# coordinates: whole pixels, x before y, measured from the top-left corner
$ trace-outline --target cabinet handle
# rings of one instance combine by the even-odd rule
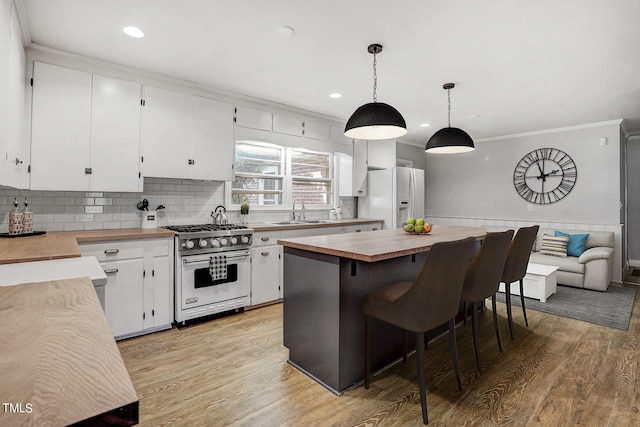
[[[106,254],[117,254],[119,251],[119,249],[108,249],[103,252]]]
[[[113,274],[118,272],[119,270],[116,268],[112,268],[110,269],[106,269],[104,270],[105,274]]]
[[[372,231],[376,231],[379,229],[377,228],[372,228]]]
[[[195,164],[195,160],[191,159],[189,159],[188,162],[189,165],[193,165]]]
[[[355,232],[360,232],[363,230],[359,229],[356,229]]]
[[[85,168],[85,174],[90,175],[92,174],[92,168]]]
[[[269,237],[263,237],[262,236],[261,241],[265,241],[264,242],[271,240],[270,239]]]
[[[262,254],[260,255],[267,256],[271,253],[269,251],[265,251],[260,253]]]

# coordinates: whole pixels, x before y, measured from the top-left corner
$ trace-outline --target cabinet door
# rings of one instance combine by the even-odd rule
[[[273,114],[273,132],[297,136],[303,136],[303,120],[297,117],[281,114]]]
[[[109,191],[134,192],[139,191],[139,156],[141,84],[97,75],[93,75],[91,129],[91,170],[90,187],[92,191]]]
[[[30,188],[36,190],[56,190],[85,191],[89,189],[89,175],[85,174],[85,168],[90,168],[90,138],[92,74],[35,61],[34,66],[34,77],[32,113],[31,162]]]
[[[335,153],[335,166],[338,188],[338,197],[354,197],[353,186],[353,157],[343,153]]]
[[[383,140],[367,141],[368,149],[367,157],[368,159],[367,166],[371,169],[382,169],[391,168],[396,166],[396,142],[394,138],[390,140]]]
[[[174,293],[173,282],[173,278],[171,265],[172,259],[168,256],[164,257],[155,257],[153,267],[154,290],[153,309],[152,313],[153,319],[153,324],[155,327],[168,326],[173,322],[174,318],[173,291]]]
[[[11,34],[9,63],[8,126],[7,167],[5,184],[11,187],[23,189],[29,187],[29,180],[28,167],[30,160],[30,147],[26,125],[28,114],[26,99],[26,82],[25,55],[22,43],[22,38],[16,13],[14,8],[11,19]]]
[[[238,106],[236,109],[236,117],[235,122],[237,126],[262,130],[271,131],[272,125],[272,115],[270,112],[251,108]]]
[[[272,245],[251,249],[252,265],[251,298],[251,305],[256,305],[277,300],[282,298],[282,246],[278,245]]]
[[[119,337],[137,333],[143,330],[143,258],[100,263],[107,276],[107,283],[105,287],[105,316],[114,337]]]
[[[311,120],[304,120],[304,136],[307,138],[311,138],[324,141],[331,141],[331,128],[329,125],[318,122]]]
[[[361,140],[353,140],[353,193],[357,196],[367,196],[367,141]]]
[[[9,67],[10,57],[10,39],[11,35],[9,31],[4,30],[10,28],[11,24],[12,1],[0,0],[0,27],[3,31],[0,31],[0,124],[0,161],[0,184],[4,184],[7,164],[5,161],[8,143],[8,134],[7,130],[8,122],[8,111],[9,105],[5,100],[9,99],[10,83]]]
[[[142,176],[174,178],[190,178],[191,169],[189,163],[191,151],[191,132],[193,109],[193,101],[191,95],[176,92],[153,87],[144,87],[144,105],[142,109],[141,138],[141,155],[143,159],[141,166]]]
[[[233,119],[234,109],[233,105],[210,99],[194,96],[194,103],[192,154],[191,158],[193,161],[191,177],[195,179],[229,181],[233,179],[234,148],[233,127]]]

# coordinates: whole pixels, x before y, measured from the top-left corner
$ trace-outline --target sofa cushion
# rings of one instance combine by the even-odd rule
[[[569,234],[558,231],[555,231],[555,236],[568,236],[569,240],[567,246],[567,255],[571,256],[575,256],[579,257],[586,249],[586,241],[590,234]]]
[[[569,236],[553,236],[544,234],[543,238],[542,243],[540,250],[540,254],[551,255],[561,257],[567,257],[567,245],[569,240]]]
[[[557,266],[560,270],[570,272],[581,274],[584,274],[585,269],[585,265],[579,262],[577,257],[566,257],[566,258],[555,256],[549,255],[545,255],[539,252],[533,252],[530,257],[530,263],[533,263],[546,265]]]
[[[539,251],[541,246],[542,240],[544,234],[554,234],[555,230],[568,234],[589,234],[586,243],[586,249],[602,246],[614,248],[615,234],[609,231],[596,231],[581,229],[564,229],[560,228],[553,229],[545,228],[541,228],[538,233],[537,239],[536,240],[535,251]]]

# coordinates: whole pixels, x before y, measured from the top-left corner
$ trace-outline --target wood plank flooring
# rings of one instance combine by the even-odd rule
[[[373,377],[370,389],[366,391],[362,386],[337,397],[286,363],[288,350],[282,346],[282,304],[276,304],[178,330],[174,329],[120,342],[119,347],[140,399],[140,426],[422,426],[414,356]],[[640,386],[637,379],[640,354],[640,302],[637,298],[628,332],[529,310],[529,328],[524,327],[521,310],[515,306],[516,341],[509,340],[504,304],[497,305],[504,351],[500,354],[495,340],[490,309],[481,316],[481,342],[482,374],[475,370],[470,322],[459,327],[457,332],[463,390],[457,389],[446,335],[430,343],[426,355],[427,396],[430,424],[435,426],[640,426]]]

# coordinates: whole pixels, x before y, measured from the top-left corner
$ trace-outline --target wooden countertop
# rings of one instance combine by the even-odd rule
[[[117,425],[132,425],[138,423],[138,398],[104,315],[91,281],[87,277],[27,284],[0,288],[0,389],[3,402],[19,405],[22,412],[0,411],[0,425],[67,425],[89,419],[96,424],[107,419]]]
[[[49,260],[76,257],[81,257],[78,243],[112,240],[169,237],[174,236],[174,232],[162,228],[148,229],[134,228],[130,229],[111,229],[88,231],[48,232],[43,235],[13,238],[0,238],[0,264],[5,264],[34,261]]]
[[[391,229],[353,233],[315,236],[287,239],[279,239],[277,243],[287,247],[369,262],[373,262],[428,251],[433,244],[444,241],[451,241],[471,237],[481,240],[487,232],[484,228],[475,227],[436,225],[428,235],[414,235],[406,233],[400,229]]]
[[[335,220],[322,220],[327,222],[309,223],[277,224],[276,223],[260,222],[252,222],[247,224],[248,227],[253,229],[255,232],[284,230],[329,227],[334,227],[363,224],[380,223],[384,220],[378,219],[349,218],[351,219]]]

